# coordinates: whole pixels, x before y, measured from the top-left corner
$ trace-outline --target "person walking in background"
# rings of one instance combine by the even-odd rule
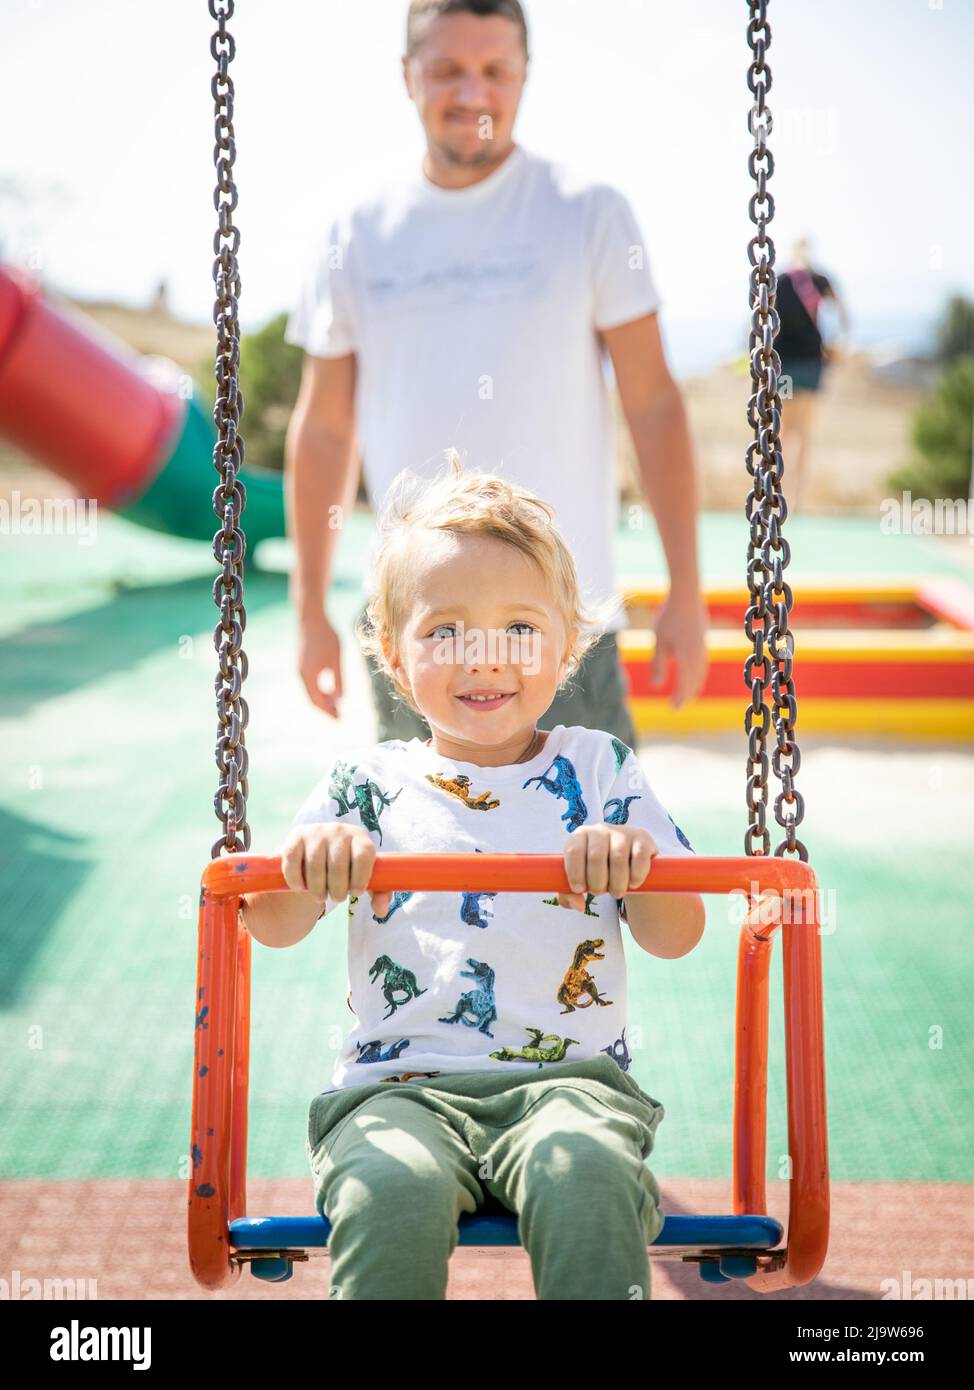
[[[834,302],[839,318],[843,340],[848,336],[849,322],[846,307],[828,277],[810,266],[809,241],[803,238],[795,243],[789,268],[778,275],[776,305],[780,318],[780,329],[774,345],[780,356],[782,378],[788,378],[790,394],[782,390],[782,454],[786,472],[790,511],[800,506],[807,469],[810,435],[825,364],[838,358],[838,343],[825,344],[819,326],[819,310],[823,300],[828,299]]]
[[[354,499],[359,442],[368,494],[375,507],[404,466],[422,473],[455,446],[469,469],[498,473],[552,501],[576,560],[585,598],[597,603],[617,594],[613,547],[619,509],[611,403],[603,367],[610,356],[646,495],[656,519],[669,570],[670,591],[656,618],[655,683],[676,663],[674,702],[678,707],[698,692],[706,675],[705,612],[698,571],[694,464],[683,399],[665,360],[658,323],[659,299],[641,232],[626,196],[607,184],[592,183],[514,143],[512,133],[527,75],[528,26],[519,0],[411,0],[402,74],[427,138],[421,168],[333,221],[287,326],[286,340],[306,349],[301,385],[287,434],[285,488],[288,524],[297,552],[291,588],[299,619],[299,671],[311,701],[336,718],[342,689],[340,643],[324,609],[337,531],[328,519]],[[616,641],[626,617],[621,602],[569,691],[557,695],[541,727],[578,724],[609,730],[631,747],[636,743]],[[369,662],[381,740],[430,736],[426,721],[395,699],[387,676]],[[367,560],[365,607],[371,596],[375,538]],[[319,677],[330,670],[334,691],[322,691]]]

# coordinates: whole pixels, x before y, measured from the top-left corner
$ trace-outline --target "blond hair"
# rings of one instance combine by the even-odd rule
[[[410,559],[412,541],[423,531],[490,537],[510,545],[533,561],[547,582],[552,601],[564,622],[569,653],[560,689],[569,685],[589,650],[603,634],[606,621],[619,611],[616,597],[591,604],[584,602],[572,553],[555,522],[555,508],[526,489],[496,475],[466,470],[456,449],[445,450],[445,466],[431,479],[406,468],[391,483],[377,518],[378,543],[373,572],[375,591],[355,628],[362,650],[392,682],[394,695],[424,719],[411,694],[394,673],[389,657],[399,658],[399,640],[413,601]]]

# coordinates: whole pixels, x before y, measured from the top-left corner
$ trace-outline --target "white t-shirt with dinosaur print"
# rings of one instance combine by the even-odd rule
[[[632,1058],[626,1040],[627,971],[619,916],[625,902],[608,894],[586,895],[586,911],[559,906],[556,895],[533,892],[397,892],[384,918],[375,918],[368,893],[348,898],[348,1005],[353,1023],[334,1067],[331,1090],[375,1081],[471,1071],[534,1071],[565,1061],[587,1060],[605,1051],[627,1072]],[[589,823],[630,824],[647,830],[665,857],[695,852],[656,796],[633,750],[607,732],[557,724],[533,760],[499,767],[484,767],[443,757],[418,739],[389,741],[350,750],[334,761],[288,827],[330,821],[362,825],[381,852],[563,853],[568,834]]]

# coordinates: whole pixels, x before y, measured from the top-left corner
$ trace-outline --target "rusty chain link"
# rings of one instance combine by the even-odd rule
[[[244,738],[250,712],[240,690],[248,672],[247,657],[241,646],[247,618],[242,597],[246,540],[240,521],[246,502],[246,488],[237,475],[244,462],[244,442],[238,428],[245,404],[239,388],[239,336],[237,302],[241,287],[236,256],[241,234],[231,218],[238,201],[234,180],[233,85],[228,68],[236,50],[225,23],[234,13],[234,0],[209,0],[209,12],[219,27],[211,36],[210,51],[218,66],[211,83],[215,115],[214,161],[217,180],[213,201],[220,221],[213,242],[214,256],[213,273],[216,295],[213,318],[218,331],[215,364],[217,396],[213,414],[218,433],[212,461],[221,479],[213,494],[213,509],[221,524],[213,539],[213,555],[222,568],[213,585],[213,598],[221,617],[214,631],[214,645],[219,657],[219,672],[215,680],[218,721],[215,757],[221,780],[213,803],[224,832],[212,846],[211,857],[216,859],[224,848],[230,853],[249,850],[252,835],[246,816],[248,757]]]
[[[780,447],[780,358],[773,345],[780,323],[776,302],[775,246],[766,229],[774,214],[774,200],[766,186],[775,165],[766,142],[773,126],[766,98],[773,79],[765,57],[772,39],[767,17],[768,0],[749,0],[747,36],[752,55],[747,81],[755,100],[747,121],[755,142],[748,158],[748,170],[757,187],[749,200],[749,217],[759,230],[749,243],[751,323],[749,348],[752,390],[746,414],[755,435],[747,450],[746,467],[754,481],[744,508],[751,528],[747,554],[747,578],[750,600],[743,627],[754,648],[744,666],[744,681],[752,695],[743,720],[748,739],[746,799],[749,819],[744,848],[747,855],[768,855],[771,836],[766,824],[768,761],[766,742],[772,714],[776,739],[771,765],[783,788],[773,804],[776,820],[786,833],[774,855],[798,854],[803,862],[808,858],[806,847],[795,835],[804,813],[804,800],[793,784],[801,762],[796,732],[797,706],[793,676],[794,638],[788,627],[793,594],[784,577],[791,550],[781,531],[788,511],[782,487],[783,463]],[[764,690],[771,683],[773,710],[765,703]]]

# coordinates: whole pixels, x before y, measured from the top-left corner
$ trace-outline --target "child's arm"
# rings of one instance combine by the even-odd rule
[[[260,892],[244,895],[240,901],[243,924],[254,939],[266,946],[282,948],[293,945],[308,935],[324,912],[326,907],[306,893],[296,892]]]
[[[702,937],[705,926],[705,909],[702,896],[693,893],[625,894],[625,916],[634,939],[644,950],[661,958],[677,958],[690,952]]]
[[[366,892],[376,857],[376,847],[364,828],[333,823],[301,825],[292,831],[281,850],[282,870],[291,891],[250,893],[242,896],[241,908],[244,925],[254,939],[267,946],[282,948],[295,944],[309,934],[316,923],[327,911],[329,897],[336,905],[351,895]],[[387,911],[391,894],[372,894],[373,910],[382,916]]]

